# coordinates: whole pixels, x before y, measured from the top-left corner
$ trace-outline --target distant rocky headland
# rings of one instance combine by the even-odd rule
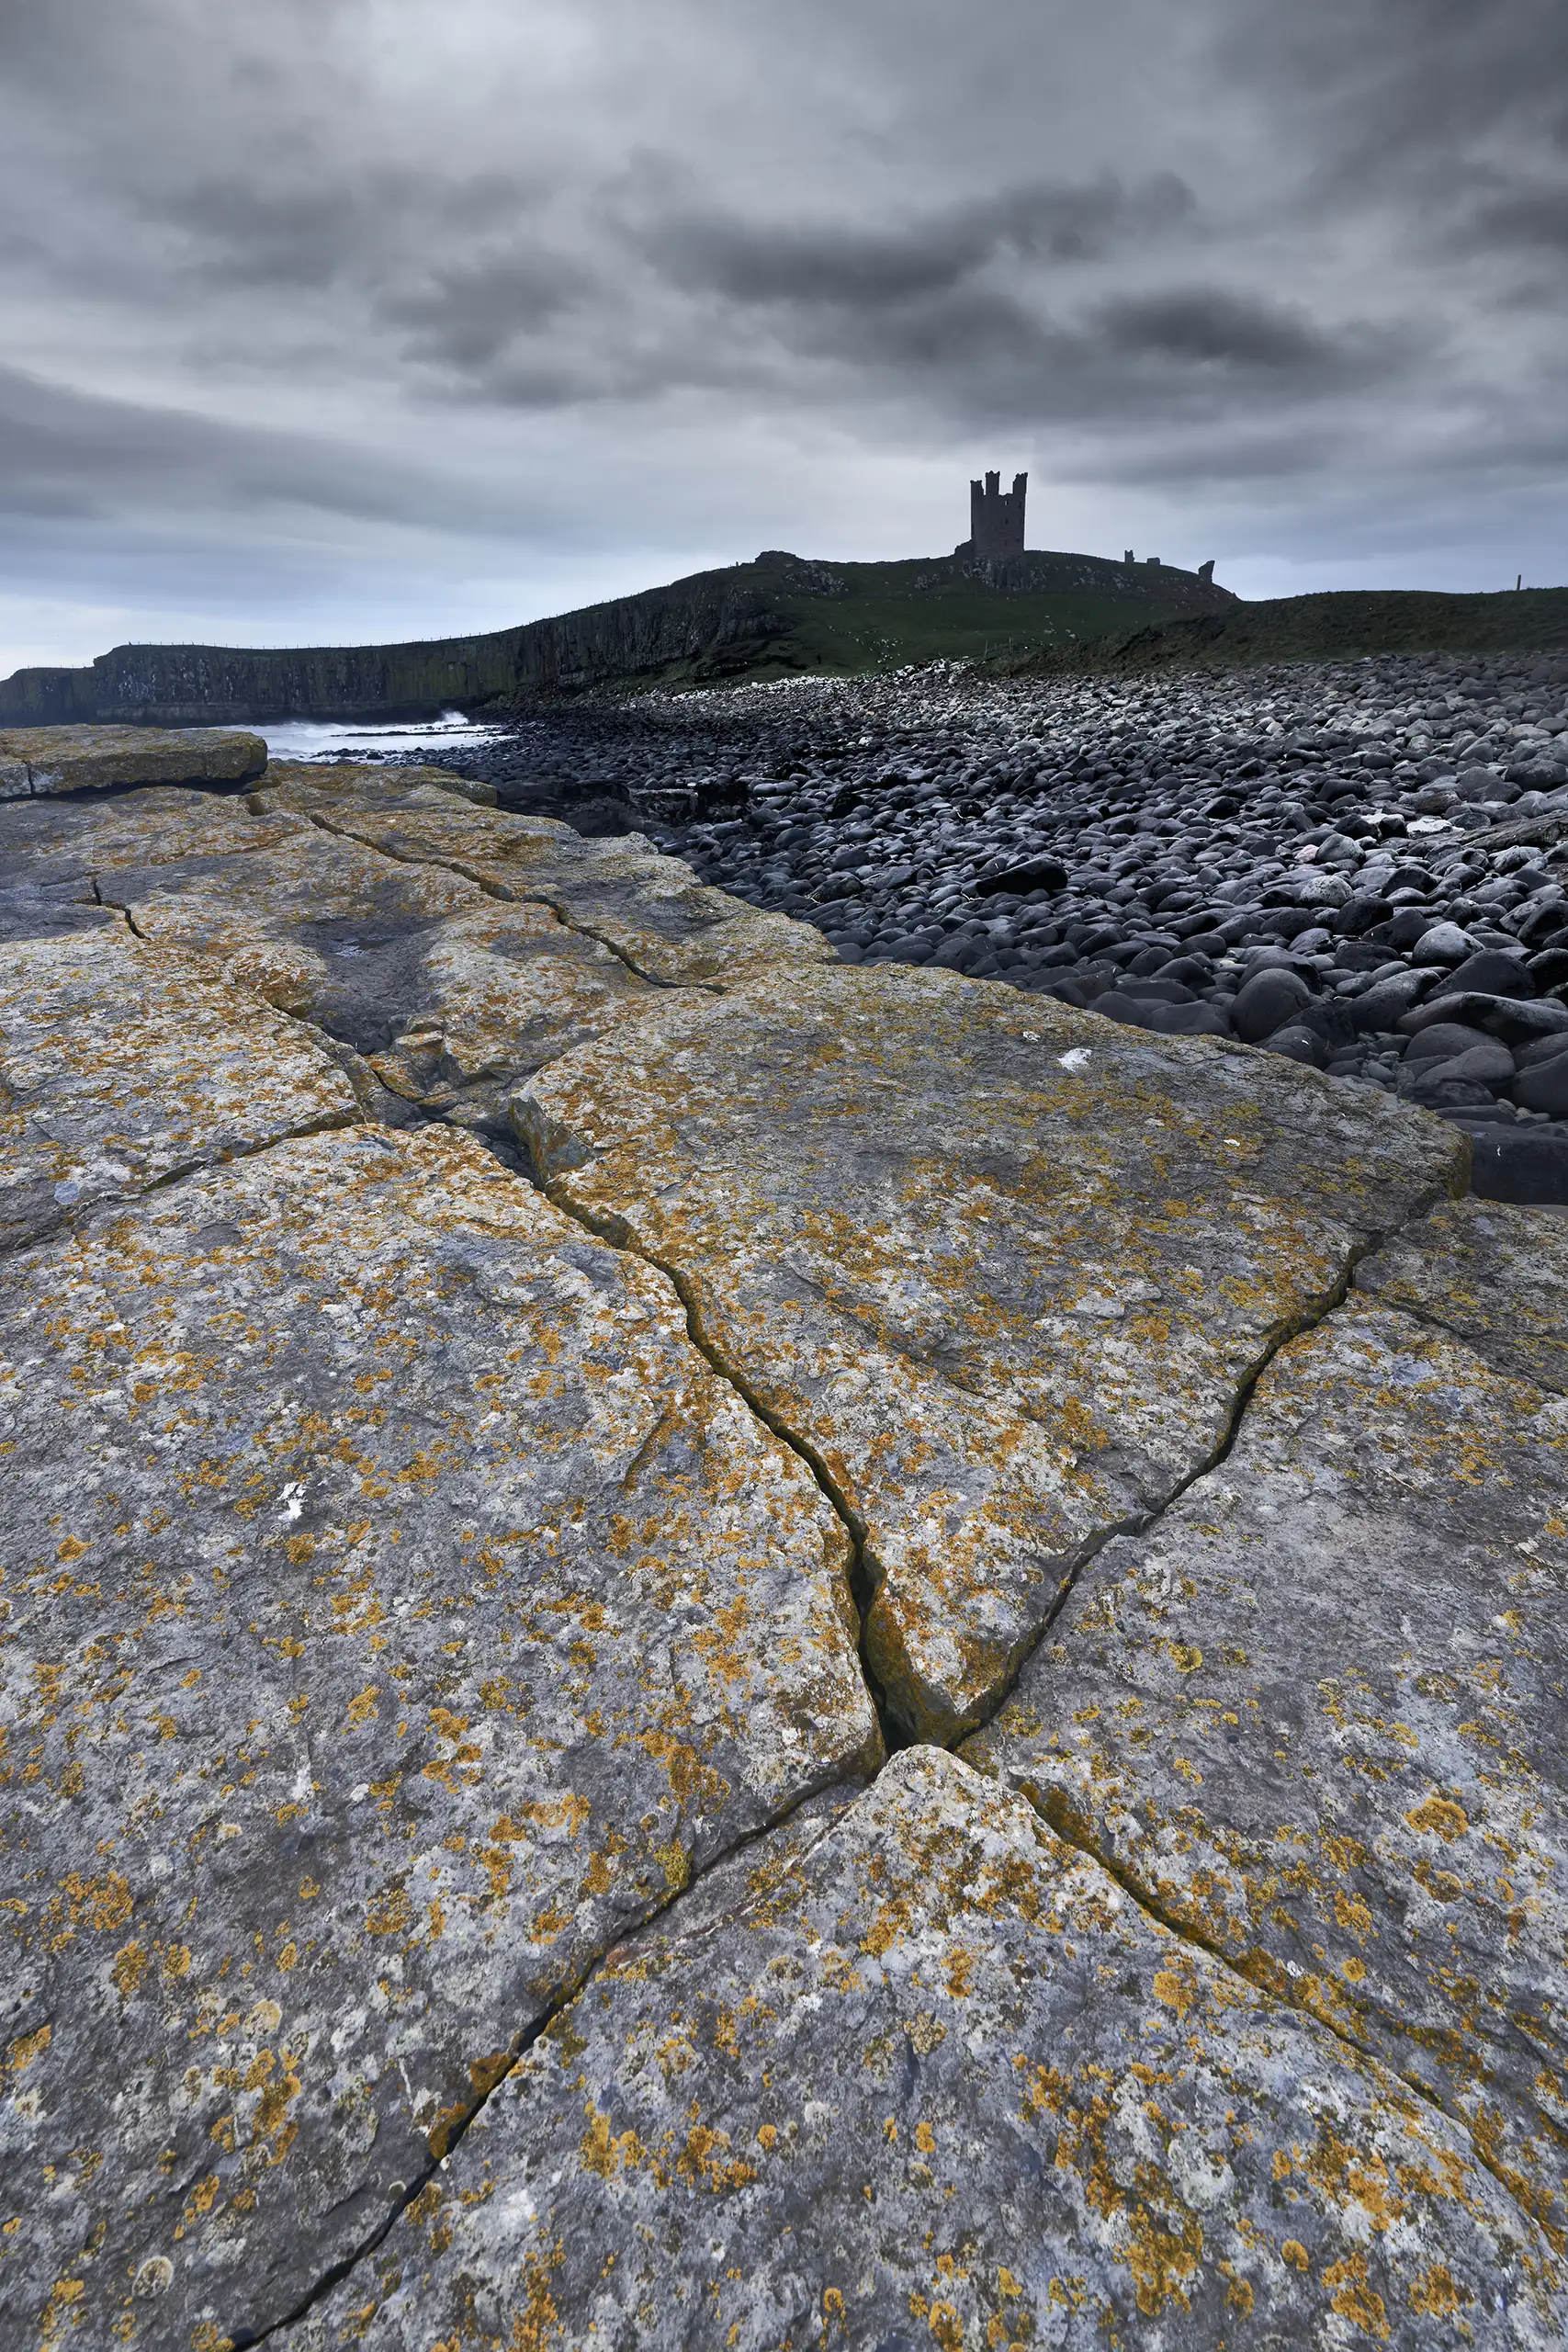
[[[451,706],[473,710],[630,684],[686,684],[825,670],[859,673],[935,658],[1020,659],[1178,617],[1224,613],[1236,600],[1196,573],[1160,563],[1038,552],[991,560],[961,555],[881,564],[818,562],[772,550],[754,560],[574,612],[487,634],[390,646],[252,650],[205,646],[119,646],[85,668],[28,669],[0,684],[0,726],[131,722],[170,726],[428,714]]]
[[[0,682],[0,727],[124,723],[171,727],[427,717],[453,707],[471,713],[519,711],[554,702],[813,674],[867,675],[947,659],[1003,674],[1238,667],[1404,652],[1538,651],[1568,649],[1568,588],[1486,594],[1350,591],[1246,604],[1213,580],[1210,564],[1190,571],[1158,561],[1035,551],[979,557],[962,548],[952,556],[886,563],[821,562],[780,551],[577,611],[485,634],[382,646],[252,650],[195,645],[119,645],[84,668],[30,668]]]

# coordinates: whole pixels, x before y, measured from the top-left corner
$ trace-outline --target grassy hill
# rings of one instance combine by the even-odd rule
[[[1188,616],[1224,611],[1235,600],[1189,571],[1064,553],[1031,553],[989,565],[953,557],[875,564],[825,563],[774,551],[739,564],[562,616],[479,636],[387,646],[261,650],[200,646],[118,646],[85,669],[23,670],[0,684],[0,726],[128,719],[166,724],[232,723],[294,717],[360,718],[381,715],[423,716],[452,705],[472,710],[522,706],[533,699],[592,691],[614,693],[816,671],[860,673],[945,657],[999,662]]]
[[[707,647],[690,665],[693,678],[729,674],[759,676],[811,669],[854,674],[943,659],[999,662],[1142,629],[1179,616],[1213,616],[1235,604],[1230,594],[1175,567],[1122,563],[1073,553],[1032,551],[1003,563],[979,564],[959,557],[874,563],[825,563],[776,552],[739,568],[766,607],[758,634]]]
[[[0,727],[106,720],[187,725],[428,715],[445,707],[498,711],[584,693],[615,695],[812,673],[863,674],[939,659],[973,660],[1006,675],[1233,667],[1408,650],[1530,650],[1568,646],[1568,588],[1483,595],[1355,591],[1247,604],[1187,571],[1066,553],[1032,552],[995,564],[952,557],[879,563],[829,563],[773,550],[757,559],[562,616],[474,637],[384,646],[264,650],[197,646],[119,646],[84,669],[23,670],[0,684]]]
[[[1343,660],[1381,653],[1448,650],[1463,653],[1568,650],[1568,587],[1466,594],[1417,592],[1337,592],[1250,603],[1233,602],[1224,612],[1175,616],[1073,646],[1043,647],[1008,666],[1016,673],[1144,673],[1168,668],[1231,669],[1292,662]]]

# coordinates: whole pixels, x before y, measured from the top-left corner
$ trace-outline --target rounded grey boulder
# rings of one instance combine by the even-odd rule
[[[1469,960],[1477,951],[1477,942],[1456,923],[1445,921],[1433,925],[1421,934],[1414,947],[1414,957],[1417,964],[1429,965],[1458,966]]]
[[[1230,1013],[1231,1024],[1236,1035],[1247,1043],[1262,1043],[1287,1023],[1311,1001],[1311,991],[1296,973],[1275,967],[1262,970],[1247,980],[1237,995]]]
[[[1522,1072],[1516,1080],[1512,1089],[1513,1099],[1520,1107],[1546,1114],[1552,1119],[1568,1120],[1568,1053],[1560,1053]]]
[[[1321,1068],[1327,1057],[1327,1049],[1324,1040],[1314,1030],[1300,1023],[1284,1024],[1265,1040],[1266,1051]]]
[[[1505,996],[1533,997],[1537,990],[1521,956],[1497,948],[1483,948],[1461,963],[1451,975],[1451,986]]]
[[[1499,1043],[1482,1031],[1456,1022],[1440,1022],[1416,1034],[1408,1046],[1403,1060],[1407,1067],[1422,1063],[1446,1063],[1460,1056],[1467,1056],[1472,1050]],[[1500,1047],[1511,1070],[1513,1064],[1512,1055],[1506,1046]]]

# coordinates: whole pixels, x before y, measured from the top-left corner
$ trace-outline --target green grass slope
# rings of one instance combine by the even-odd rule
[[[1462,653],[1568,650],[1568,587],[1468,594],[1407,591],[1348,591],[1231,605],[1223,612],[1172,616],[1129,632],[1109,631],[1096,640],[1041,649],[1007,667],[1018,673],[1144,673],[1169,668],[1232,669],[1285,662],[1353,659],[1382,653],[1445,651]]]
[[[762,676],[808,669],[855,675],[941,659],[1003,662],[1149,627],[1179,616],[1222,614],[1235,603],[1228,593],[1174,567],[1121,563],[1066,552],[1032,551],[1001,563],[984,565],[958,557],[873,563],[825,563],[782,554],[766,554],[751,566],[737,567],[764,604],[766,626],[750,639],[742,636],[706,648],[690,665],[693,676]]]
[[[231,724],[294,717],[366,718],[378,715],[423,716],[445,707],[506,708],[584,693],[610,694],[819,671],[856,674],[946,657],[997,662],[1143,628],[1179,615],[1224,611],[1233,599],[1189,571],[1067,554],[1031,553],[987,566],[952,557],[877,564],[829,564],[776,552],[578,611],[468,638],[382,646],[256,650],[198,646],[117,646],[87,668],[24,670],[0,684],[0,727],[127,719],[157,724]]]

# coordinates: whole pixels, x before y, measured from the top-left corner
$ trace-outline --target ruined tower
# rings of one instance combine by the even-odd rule
[[[1016,474],[1010,493],[1001,492],[998,473],[991,470],[983,481],[971,481],[971,537],[954,552],[985,560],[1021,555],[1024,549],[1026,473]]]

